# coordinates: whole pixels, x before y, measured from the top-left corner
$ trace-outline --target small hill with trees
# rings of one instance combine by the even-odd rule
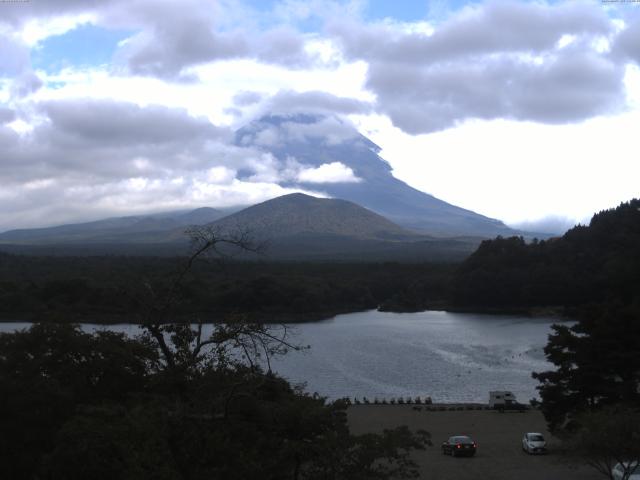
[[[417,239],[420,235],[401,227],[381,216],[352,202],[344,200],[319,198],[299,193],[286,195],[252,206],[214,222],[213,225],[232,230],[247,229],[255,235],[273,238],[307,234],[337,235],[348,237],[383,239]]]
[[[574,313],[577,308],[593,304],[620,302],[640,309],[640,200],[636,199],[622,204],[616,208],[595,214],[588,226],[577,226],[565,233],[562,237],[526,243],[522,237],[498,238],[481,242],[480,248],[464,262],[456,273],[452,289],[453,301],[456,306],[506,307],[564,306]]]

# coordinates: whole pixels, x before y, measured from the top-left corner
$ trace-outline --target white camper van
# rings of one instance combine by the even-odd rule
[[[515,396],[512,392],[508,391],[489,391],[489,407],[493,409],[502,410],[500,411],[509,410],[515,410],[522,411],[526,410],[526,406],[517,402]]]

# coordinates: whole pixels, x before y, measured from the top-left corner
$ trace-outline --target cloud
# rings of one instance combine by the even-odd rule
[[[162,17],[163,22],[156,22],[128,40],[117,54],[125,60],[130,72],[139,75],[157,76],[162,78],[191,79],[189,75],[182,72],[186,68],[207,62],[245,56],[250,52],[246,39],[240,33],[216,33],[206,18],[188,15],[181,18]]]
[[[234,105],[241,107],[243,107],[258,104],[264,97],[266,95],[260,92],[252,91],[240,91],[234,95],[232,100]]]
[[[183,0],[179,2],[162,0],[106,0],[102,2],[60,0],[55,2],[29,2],[25,5],[3,4],[0,25],[35,44],[53,35],[61,35],[87,22],[107,29],[128,30],[135,33],[120,43],[115,56],[116,70],[120,73],[155,77],[175,81],[197,81],[192,68],[205,63],[242,58],[294,68],[306,68],[320,60],[317,55],[306,48],[307,36],[284,24],[255,27],[253,10],[241,2],[218,2],[214,0]],[[0,38],[0,70],[16,70],[18,64],[28,59],[28,54],[13,58],[20,52],[9,45],[8,39]]]
[[[0,148],[4,154],[0,166],[0,183],[4,186],[0,192],[0,230],[21,226],[33,226],[143,211],[215,205],[247,204],[302,189],[294,186],[284,187],[278,186],[286,166],[272,155],[254,148],[229,144],[229,130],[211,125],[208,119],[190,116],[185,110],[153,105],[142,107],[131,103],[80,98],[42,102],[21,113],[22,119],[32,127],[21,134],[5,125],[0,125]],[[3,107],[0,111],[0,123],[9,123],[16,117],[12,110]]]
[[[561,235],[580,222],[573,219],[566,217],[554,215],[550,215],[539,219],[522,221],[508,224],[510,227],[529,232]],[[588,223],[588,218],[582,221],[583,224]]]
[[[11,78],[20,74],[30,67],[29,49],[23,42],[16,40],[13,36],[2,33],[2,29],[0,27],[0,78],[5,77]],[[0,8],[5,8],[3,3]]]
[[[141,0],[132,7],[123,7],[116,13],[106,12],[101,19],[105,24],[138,29],[138,33],[123,43],[117,55],[120,62],[125,64],[130,73],[181,81],[195,81],[196,77],[190,69],[201,64],[225,60],[245,58],[292,68],[307,68],[319,60],[313,53],[307,52],[305,36],[292,28],[285,26],[254,30],[248,28],[248,22],[239,20],[230,28],[219,28],[226,15],[232,16],[247,10],[238,4],[229,5],[208,1],[160,2]]]
[[[290,187],[306,184],[347,183],[358,183],[362,181],[351,168],[338,161],[323,163],[317,166],[300,163],[297,158],[290,156],[281,159],[269,153],[264,153],[253,166],[253,173],[241,177],[241,179],[256,182],[280,184]]]
[[[72,222],[87,221],[115,216],[143,214],[212,205],[223,207],[255,204],[285,194],[299,192],[322,196],[316,192],[295,187],[289,188],[266,182],[250,182],[234,179],[230,184],[219,184],[202,175],[194,175],[188,178],[150,179],[139,177],[97,184],[80,185],[63,181],[35,181],[25,186],[4,188],[0,193],[0,216],[2,220],[0,232],[9,229],[48,226]]]
[[[314,137],[319,138],[325,136],[329,143],[335,144],[356,136],[355,127],[343,118],[347,115],[354,114],[365,115],[373,111],[373,103],[355,98],[334,95],[330,93],[317,90],[298,92],[287,89],[282,89],[271,95],[249,91],[242,91],[232,99],[237,108],[227,109],[226,113],[231,114],[238,118],[251,119],[265,120],[252,123],[259,130],[244,139],[244,143],[251,143],[263,146],[277,146],[284,142],[301,141]]]
[[[281,0],[275,4],[273,14],[276,19],[289,24],[293,24],[302,22],[306,22],[312,19],[324,19],[325,21],[334,18],[349,18],[358,19],[362,17],[367,5],[367,0]]]
[[[263,62],[282,65],[292,68],[304,68],[309,67],[318,60],[314,55],[307,52],[305,48],[305,39],[299,32],[287,27],[280,27],[268,31],[258,37],[253,47],[254,57]]]
[[[393,169],[410,157],[413,163],[405,178],[440,196],[457,191],[475,192],[487,163],[477,161],[477,152],[505,145],[503,126],[494,142],[456,156],[479,165],[464,188],[451,183],[469,164],[437,179],[433,172],[456,157],[443,160],[455,145],[435,153],[430,147],[406,148],[411,139],[436,136],[479,124],[521,125],[532,132],[533,122],[551,124],[574,123],[622,109],[625,99],[624,74],[632,82],[627,63],[640,60],[640,25],[632,15],[620,22],[603,6],[581,2],[528,2],[494,1],[465,7],[440,23],[364,22],[365,1],[319,0],[281,0],[269,13],[236,0],[128,0],[55,0],[2,5],[0,21],[0,101],[11,107],[0,111],[0,218],[25,223],[31,210],[50,223],[62,218],[60,212],[111,212],[149,208],[180,208],[211,200],[211,204],[248,203],[260,196],[284,191],[276,182],[291,186],[307,180],[353,181],[360,172],[357,161],[330,154],[318,159],[316,146],[340,146],[343,142],[363,141],[352,124],[334,115],[349,115],[355,121],[378,116],[412,134],[431,133],[403,137],[404,150],[395,157]],[[132,33],[118,45],[113,64],[85,68],[72,65],[59,72],[32,72],[28,52],[49,36],[62,34],[85,23]],[[266,118],[238,144],[230,144],[231,130],[212,124],[265,116],[272,111],[279,117]],[[532,140],[526,135],[502,156],[520,169],[523,144]],[[609,141],[599,158],[622,156],[623,151],[609,152],[627,143]],[[584,142],[546,135],[550,143],[575,146]],[[295,160],[278,149],[286,144],[300,147]],[[569,148],[561,157],[586,159],[592,152],[577,155]],[[510,164],[506,161],[492,176],[498,179]],[[469,143],[469,137],[459,136],[454,144]],[[477,196],[464,206],[476,209]],[[527,165],[537,165],[540,158],[530,158]],[[428,157],[428,170],[418,173]],[[492,122],[465,122],[474,119],[496,120]],[[565,172],[552,177],[574,178]],[[99,100],[95,98],[116,98],[128,101]]]
[[[501,118],[536,121],[543,123],[568,123],[615,111],[623,106],[624,98],[624,68],[600,56],[571,49],[561,53],[539,65],[512,59],[487,59],[482,62],[470,65],[452,64],[438,65],[426,68],[401,66],[392,69],[384,65],[370,67],[368,85],[378,94],[378,108],[389,116],[397,126],[412,134],[427,133],[455,126],[459,122],[472,118],[487,119]]]
[[[301,122],[295,117],[290,121],[283,122],[280,127],[285,141],[290,142],[304,142],[315,141],[325,145],[338,145],[347,141],[357,139],[360,135],[356,128],[348,121],[335,116],[328,116],[324,117],[317,117],[315,122]]]
[[[489,119],[504,118],[551,123],[573,122],[619,110],[624,102],[624,66],[596,46],[597,40],[614,35],[613,25],[601,8],[578,2],[553,6],[542,4],[497,1],[464,10],[428,34],[407,32],[388,25],[369,25],[336,22],[328,28],[341,44],[348,59],[368,61],[369,67],[366,86],[377,96],[377,111],[388,115],[397,126],[412,134],[427,133],[452,127],[468,119]]]
[[[474,59],[481,55],[510,52],[517,53],[527,52],[540,53],[553,49],[562,37],[569,34],[590,36],[610,34],[612,30],[611,22],[601,8],[575,2],[550,6],[542,4],[502,1],[491,1],[483,5],[464,9],[429,34],[394,28],[394,24],[383,23],[366,26],[350,23],[335,22],[329,29],[341,39],[346,53],[354,57],[390,62],[396,64],[429,64],[460,59]]]
[[[11,97],[16,98],[22,98],[36,92],[43,86],[43,82],[38,76],[38,75],[31,71],[26,71],[15,77],[11,86],[10,91]]]
[[[225,160],[233,162],[238,148],[224,145],[226,130],[215,127],[207,119],[190,117],[184,110],[157,106],[140,107],[134,104],[105,100],[81,99],[67,99],[42,102],[23,112],[21,120],[31,126],[21,134],[15,132],[3,146],[3,160],[0,164],[0,179],[6,184],[13,182],[25,182],[47,178],[75,178],[80,184],[87,179],[94,183],[138,176],[142,173],[152,177],[163,177],[175,172],[205,168],[213,155],[228,151]]]
[[[143,107],[130,103],[105,100],[85,99],[62,100],[42,103],[41,108],[55,126],[56,130],[68,137],[74,137],[95,146],[105,143],[116,145],[131,144],[164,144],[179,141],[185,142],[197,140],[221,138],[228,132],[213,125],[205,118],[195,118],[189,115],[186,110],[154,105]]]
[[[275,114],[293,114],[298,113],[311,114],[315,113],[324,114],[366,114],[372,112],[372,103],[348,97],[342,97],[319,91],[296,92],[291,90],[281,90],[269,99],[264,108],[265,111]]]
[[[339,162],[333,162],[329,163],[323,164],[316,168],[302,168],[298,173],[296,180],[302,183],[357,183],[361,181],[354,173],[352,169]]]
[[[11,109],[4,107],[0,107],[0,125],[11,122],[16,118],[15,112]]]
[[[321,145],[338,145],[345,142],[361,138],[358,131],[352,123],[346,119],[333,115],[317,113],[321,110],[300,110],[308,113],[281,113],[284,111],[267,109],[268,114],[250,123],[246,128],[242,128],[237,134],[237,142],[241,145],[251,145],[269,150],[277,151],[279,147],[297,143],[317,143]],[[292,112],[297,110],[292,108]]]
[[[614,44],[613,51],[625,59],[629,59],[640,65],[640,17],[629,21],[629,25],[618,35]]]
[[[2,15],[0,18],[0,23],[4,23],[18,30],[31,22],[39,20],[46,21],[52,21],[56,18],[69,17],[76,16],[89,11],[95,11],[98,7],[104,9],[123,0],[101,0],[100,2],[81,0],[56,0],[47,2],[25,1],[14,1],[2,3]],[[68,24],[72,26],[73,22]]]

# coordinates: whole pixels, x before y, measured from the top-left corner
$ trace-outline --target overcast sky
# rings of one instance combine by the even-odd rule
[[[0,3],[0,231],[153,211],[253,203],[291,192],[278,184],[286,178],[314,179],[321,195],[323,182],[357,181],[339,161],[312,169],[290,162],[284,170],[263,148],[233,145],[233,131],[269,110],[324,111],[348,120],[378,145],[398,178],[443,200],[511,224],[542,221],[560,224],[586,220],[593,213],[640,195],[640,3],[627,1],[513,2],[345,0],[30,0]],[[334,141],[340,141],[340,133],[330,124],[322,125]]]

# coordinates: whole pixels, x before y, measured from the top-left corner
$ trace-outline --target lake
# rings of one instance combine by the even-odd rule
[[[489,390],[511,390],[523,404],[537,395],[535,380],[531,378],[531,371],[541,371],[551,368],[544,358],[543,350],[554,318],[534,318],[510,315],[492,315],[430,311],[415,313],[396,313],[367,311],[342,315],[321,322],[290,325],[295,343],[311,346],[309,350],[289,353],[272,361],[273,369],[294,383],[306,382],[308,391],[332,398],[365,396],[371,400],[404,396],[431,396],[434,402],[487,402]],[[106,328],[131,334],[138,333],[135,325],[114,325]],[[29,326],[24,323],[0,323],[0,331],[11,331]],[[86,324],[85,329],[92,330],[106,327]]]

